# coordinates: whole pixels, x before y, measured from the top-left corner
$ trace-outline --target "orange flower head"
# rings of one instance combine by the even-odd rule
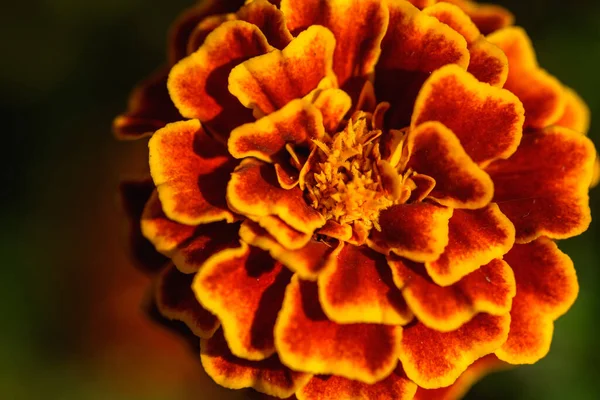
[[[143,83],[133,92],[128,111],[114,120],[117,137],[129,140],[149,136],[150,180],[122,185],[127,207],[132,219],[132,242],[141,263],[155,276],[156,305],[165,318],[185,323],[200,342],[202,367],[218,384],[232,389],[251,388],[272,397],[306,399],[453,399],[462,396],[476,379],[493,369],[536,362],[549,352],[554,321],[568,310],[577,297],[578,285],[573,264],[554,242],[584,233],[591,220],[587,191],[598,176],[595,148],[586,135],[590,112],[582,99],[539,66],[526,31],[513,25],[512,14],[500,7],[463,0],[268,0],[206,1],[185,12],[171,30],[168,66]]]

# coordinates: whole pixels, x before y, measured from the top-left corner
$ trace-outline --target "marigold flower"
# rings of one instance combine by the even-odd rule
[[[523,29],[512,26],[512,15],[500,7],[463,0],[287,0],[206,1],[182,14],[170,36],[169,66],[139,86],[133,94],[128,111],[114,121],[118,138],[135,139],[149,135],[150,180],[127,185],[134,224],[141,220],[141,233],[134,231],[134,244],[146,246],[142,234],[164,258],[153,258],[158,308],[166,318],[184,322],[200,340],[202,365],[218,384],[232,389],[249,388],[279,398],[317,399],[454,398],[461,396],[478,376],[503,365],[534,363],[549,352],[554,320],[567,311],[577,297],[578,285],[573,264],[553,241],[582,234],[591,222],[588,194],[595,168],[595,146],[586,137],[590,112],[577,94],[538,66],[532,45]]]

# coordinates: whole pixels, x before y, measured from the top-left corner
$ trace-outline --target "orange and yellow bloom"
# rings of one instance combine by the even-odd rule
[[[216,1],[205,1],[184,13],[172,29],[168,67],[140,85],[132,95],[129,110],[114,121],[118,138],[135,140],[149,135],[150,180],[123,185],[133,220],[133,244],[156,274],[156,303],[165,318],[184,322],[200,342],[202,366],[218,384],[232,389],[251,388],[274,397],[306,399],[450,399],[460,397],[477,378],[495,367],[536,362],[549,352],[554,320],[566,312],[577,297],[578,286],[573,263],[553,242],[583,233],[591,221],[587,194],[598,168],[594,146],[586,136],[590,112],[577,94],[539,67],[530,40],[505,9],[464,0],[284,0]]]

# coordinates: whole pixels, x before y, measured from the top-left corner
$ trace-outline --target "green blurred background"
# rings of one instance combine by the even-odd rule
[[[154,1],[130,0],[79,1],[73,0],[36,0],[5,5],[0,16],[0,72],[2,137],[0,167],[0,252],[3,262],[0,271],[0,399],[208,399],[229,397],[227,391],[217,388],[200,370],[196,356],[175,337],[146,320],[138,305],[146,298],[147,278],[128,265],[116,189],[120,176],[140,176],[144,171],[145,143],[117,143],[111,135],[111,119],[125,108],[128,92],[135,83],[164,61],[167,28],[182,9],[192,4],[191,0]],[[467,399],[600,399],[600,214],[600,189],[591,193],[592,211],[596,219],[586,234],[560,244],[575,261],[582,290],[572,310],[557,322],[551,354],[538,364],[492,375],[474,387]],[[600,2],[593,0],[506,0],[497,2],[510,8],[532,37],[542,66],[579,92],[592,108],[593,122],[590,136],[600,145],[600,86]]]

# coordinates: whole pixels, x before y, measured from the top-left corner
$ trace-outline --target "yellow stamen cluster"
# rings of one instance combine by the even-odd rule
[[[394,204],[394,199],[384,188],[383,174],[379,167],[381,160],[379,141],[382,131],[371,128],[370,114],[358,111],[351,119],[344,130],[338,133],[331,139],[323,141],[314,141],[316,147],[316,159],[306,177],[306,191],[309,203],[327,219],[332,219],[341,224],[359,224],[368,229],[374,227],[379,230],[378,220],[380,212]]]

